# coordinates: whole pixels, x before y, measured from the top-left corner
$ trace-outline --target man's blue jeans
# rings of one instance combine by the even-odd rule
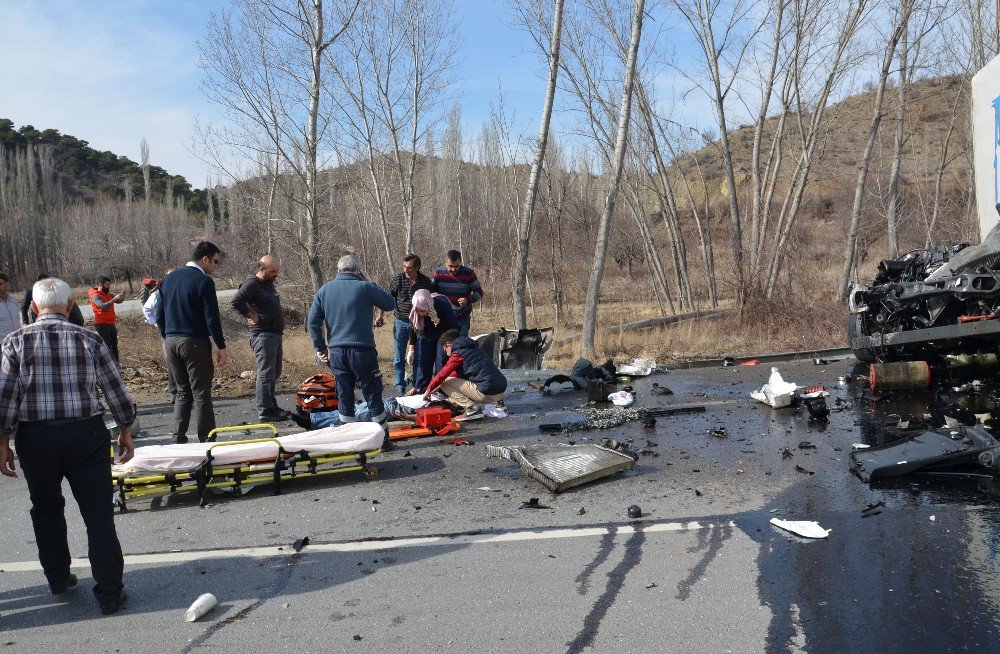
[[[376,349],[369,347],[355,347],[346,346],[329,348],[329,365],[335,378],[339,404],[340,421],[344,423],[355,422],[355,383],[359,384],[364,398],[368,404],[372,422],[381,422],[385,420],[386,414],[382,396],[383,386],[381,373],[379,369]]]
[[[393,335],[394,337],[394,383],[401,394],[406,391],[406,353],[411,327],[409,321],[405,321],[394,317]]]
[[[466,337],[469,335],[471,324],[471,314],[470,314],[462,318],[458,318],[459,330],[461,336]]]

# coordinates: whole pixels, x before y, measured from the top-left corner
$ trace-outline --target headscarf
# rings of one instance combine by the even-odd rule
[[[436,325],[440,322],[434,304],[433,299],[436,295],[425,289],[420,289],[415,291],[412,297],[412,307],[409,316],[411,323],[418,333],[423,333],[425,324],[425,317],[418,312],[418,310],[427,312],[427,317]]]

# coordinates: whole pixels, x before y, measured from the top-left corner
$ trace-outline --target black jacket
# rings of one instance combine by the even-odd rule
[[[232,299],[231,306],[245,318],[251,309],[259,318],[258,323],[250,328],[251,333],[271,333],[282,334],[285,326],[279,295],[273,283],[262,281],[255,275],[245,279]]]
[[[474,383],[480,392],[486,395],[495,395],[504,393],[507,388],[507,380],[486,352],[480,349],[475,341],[467,337],[460,337],[452,343],[452,352],[460,354],[463,358],[461,377]]]

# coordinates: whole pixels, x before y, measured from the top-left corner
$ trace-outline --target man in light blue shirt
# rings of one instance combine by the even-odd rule
[[[355,255],[347,255],[338,260],[338,275],[318,290],[308,315],[308,327],[318,358],[328,363],[335,378],[339,403],[340,420],[344,423],[355,422],[355,384],[359,383],[371,414],[370,421],[385,424],[387,416],[382,397],[383,386],[374,337],[374,309],[393,310],[395,303],[393,297],[374,283],[362,269],[360,260]]]

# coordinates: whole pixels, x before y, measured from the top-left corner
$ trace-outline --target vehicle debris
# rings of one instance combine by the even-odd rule
[[[925,390],[931,386],[932,375],[930,365],[925,361],[903,361],[901,362],[879,363],[871,364],[869,370],[869,384],[874,392],[881,392],[893,390]]]
[[[523,503],[519,508],[526,509],[550,509],[551,507],[545,505],[541,505],[538,497],[533,497]]]
[[[799,465],[796,465],[795,468],[798,472],[811,476],[815,474],[815,472],[807,469]]]
[[[627,510],[627,514],[630,519],[636,519],[642,517],[642,512],[641,508],[637,505],[630,505]]]
[[[784,530],[805,538],[816,539],[826,538],[832,530],[822,528],[816,521],[792,521],[784,520],[776,517],[770,519],[770,524]]]
[[[928,472],[971,466],[978,466],[1000,472],[1000,442],[982,427],[955,425],[908,435],[884,446],[853,451],[850,455],[852,471],[866,482],[918,472]]]
[[[660,386],[657,382],[653,382],[651,391],[650,391],[652,395],[661,396],[672,395],[674,394],[672,390],[664,386]]]
[[[308,536],[305,536],[294,541],[293,546],[294,551],[299,552],[308,545],[310,540]]]
[[[704,412],[707,408],[703,405],[684,405],[672,407],[636,409],[619,407],[602,409],[588,406],[577,407],[573,410],[589,417],[585,420],[557,423],[550,423],[539,425],[540,431],[551,433],[614,428],[629,422],[643,420],[647,417],[659,417],[689,413]]]
[[[866,508],[862,510],[862,517],[867,518],[878,514],[882,512],[886,505],[885,501],[879,501],[875,503],[869,503]]]
[[[486,445],[486,453],[488,457],[508,459],[520,464],[524,472],[550,490],[555,493],[627,470],[633,470],[637,458],[614,449],[591,444],[572,445],[510,446]]]
[[[798,444],[798,449],[804,449],[802,450],[809,449],[816,450],[817,446],[811,442],[807,441],[803,441]]]
[[[786,382],[782,377],[777,367],[772,367],[771,374],[767,383],[758,391],[753,391],[750,395],[752,398],[776,408],[782,408],[791,405],[798,387],[796,384]]]
[[[725,426],[718,426],[709,430],[708,433],[710,436],[718,438],[728,438],[728,432]]]
[[[1000,286],[993,270],[1000,246],[1000,229],[994,227],[979,246],[963,243],[937,246],[913,251],[895,259],[883,260],[871,285],[854,284],[849,297],[850,314],[847,324],[847,336],[857,359],[863,363],[899,360],[919,360],[935,355],[971,353],[996,349],[1000,324],[995,318],[1000,310]]]

